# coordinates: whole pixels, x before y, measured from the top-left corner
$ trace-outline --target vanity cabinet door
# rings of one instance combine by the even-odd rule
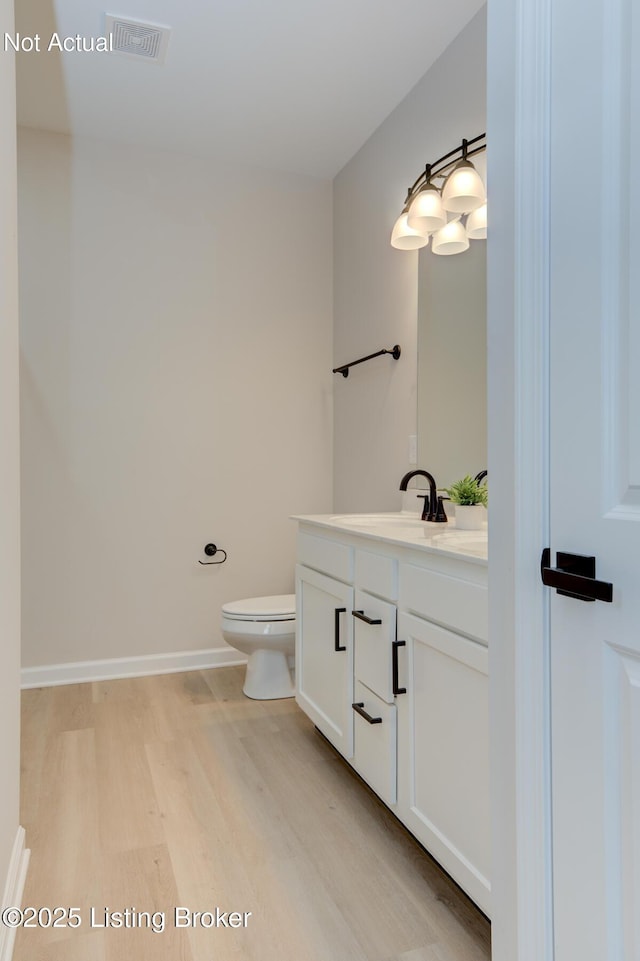
[[[408,692],[397,698],[398,722],[398,816],[485,913],[490,913],[490,881],[489,730],[488,707],[488,649],[483,645],[415,616],[402,613],[398,619],[398,637],[407,642],[400,652],[399,679]]]
[[[296,699],[298,704],[333,745],[348,759],[353,756],[353,587],[300,565],[296,568]]]

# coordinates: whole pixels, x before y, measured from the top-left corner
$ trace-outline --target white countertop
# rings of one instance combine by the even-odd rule
[[[488,547],[487,524],[480,530],[456,530],[455,517],[444,524],[423,521],[417,516],[406,513],[379,513],[367,514],[295,515],[292,519],[302,523],[338,532],[343,532],[434,553],[441,553],[458,557],[463,556],[486,565],[488,558]]]

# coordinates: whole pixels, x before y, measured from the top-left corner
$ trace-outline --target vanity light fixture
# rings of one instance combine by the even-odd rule
[[[432,235],[432,253],[443,255],[459,253],[469,248],[469,240],[486,239],[487,209],[484,183],[469,158],[486,150],[486,133],[469,140],[463,139],[461,145],[431,164],[427,164],[424,171],[408,190],[403,210],[392,231],[391,245],[398,249],[418,249],[427,245]]]
[[[486,239],[487,233],[487,205],[486,202],[471,212],[467,218],[466,228],[468,239]]]
[[[432,244],[432,249],[433,253],[443,255],[454,254],[463,252],[469,248],[469,241],[465,227],[459,219],[449,222],[434,234]]]
[[[391,244],[398,249],[406,250],[418,249],[428,245],[429,235],[414,228],[408,222],[408,209],[405,205],[405,208],[394,226],[391,239]]]
[[[429,178],[421,188],[410,204],[407,216],[408,226],[427,236],[445,226],[447,219],[447,214],[444,208],[441,193],[437,186],[430,181],[432,174],[428,174]]]

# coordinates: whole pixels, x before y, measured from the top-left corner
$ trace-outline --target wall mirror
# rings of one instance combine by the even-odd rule
[[[466,474],[474,475],[487,466],[486,331],[486,242],[476,241],[464,253],[453,256],[436,256],[426,247],[419,254],[418,311],[418,418],[418,466],[431,472],[440,488],[445,487]]]

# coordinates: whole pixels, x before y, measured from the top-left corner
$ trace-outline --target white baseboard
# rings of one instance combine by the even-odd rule
[[[25,846],[25,832],[22,827],[18,827],[12,853],[2,901],[2,908],[9,907],[21,908],[22,899],[30,855],[30,851]],[[15,940],[16,930],[0,924],[0,961],[11,961]]]
[[[63,685],[69,684],[189,671],[239,665],[246,663],[246,658],[237,651],[229,647],[222,648],[139,656],[57,664],[26,668],[21,669],[21,685],[22,689]]]

